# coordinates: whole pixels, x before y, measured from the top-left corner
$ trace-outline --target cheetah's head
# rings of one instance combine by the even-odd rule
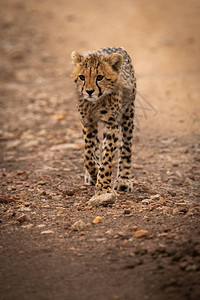
[[[116,87],[119,76],[119,74],[123,61],[123,56],[117,53],[113,53],[107,56],[104,56],[96,54],[90,54],[86,56],[81,56],[77,51],[73,51],[71,55],[74,66],[74,70],[72,74],[72,77],[76,84],[77,84],[78,92],[85,100],[93,101],[97,100],[101,97],[105,96],[111,93]]]

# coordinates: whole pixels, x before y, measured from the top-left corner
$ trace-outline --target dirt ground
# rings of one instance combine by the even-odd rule
[[[199,179],[200,145],[199,140],[200,54],[199,25],[200,1],[139,0],[109,1],[103,0],[75,1],[61,0],[1,0],[0,25],[0,136],[1,155],[0,178],[0,224],[1,228],[0,261],[0,294],[2,300],[63,299],[131,300],[200,299],[200,273]],[[94,188],[84,184],[83,149],[82,132],[76,105],[74,85],[70,77],[71,69],[70,54],[74,49],[82,52],[108,46],[123,46],[133,59],[137,77],[138,93],[137,93],[132,175],[134,193],[120,193],[114,206],[93,208],[85,205],[94,193]]]

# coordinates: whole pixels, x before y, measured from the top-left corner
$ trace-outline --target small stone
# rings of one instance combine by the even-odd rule
[[[136,169],[143,169],[145,167],[143,165],[135,164],[133,164],[133,168]]]
[[[141,202],[142,204],[147,205],[151,203],[153,201],[150,199],[143,199]]]
[[[54,117],[54,120],[59,121],[64,120],[66,116],[64,115],[66,114],[56,114],[58,115],[54,115],[53,119]]]
[[[45,230],[47,231],[42,231],[41,234],[53,234],[53,231],[51,230]]]
[[[163,229],[163,232],[170,232],[172,230],[168,227],[167,227]]]
[[[178,170],[177,171],[176,169],[175,174],[179,179],[182,179],[183,177],[182,173]]]
[[[46,226],[45,224],[40,224],[36,226],[38,228],[42,228]]]
[[[158,194],[154,194],[156,195],[153,195],[149,198],[152,200],[159,200],[160,199],[160,195]]]
[[[11,202],[14,201],[9,195],[0,195],[0,203],[2,203],[6,204]]]
[[[44,181],[38,181],[38,183],[36,184],[40,185],[44,185],[48,184]]]
[[[43,208],[47,208],[47,209],[51,208],[48,204],[46,205],[44,205]]]
[[[13,141],[7,142],[6,147],[6,149],[16,148],[18,145],[19,147],[19,145],[21,141],[19,140],[15,140]]]
[[[24,212],[27,211],[31,211],[31,208],[29,207],[22,207],[21,206],[20,211]]]
[[[170,191],[169,189],[168,194],[169,194],[173,197],[176,196],[176,192],[173,190]]]
[[[170,215],[171,213],[171,208],[166,206],[162,206],[164,207],[161,207],[161,210],[163,214]]]
[[[133,204],[133,202],[128,200],[125,201],[120,204],[123,206],[132,206]]]
[[[175,215],[179,213],[179,209],[178,208],[175,208],[172,210],[172,214]]]
[[[114,192],[112,193],[107,193],[96,196],[93,196],[87,203],[87,205],[92,206],[98,206],[96,207],[103,205],[101,206],[106,206],[110,204],[114,204],[116,198],[116,194]]]
[[[148,231],[144,230],[139,230],[135,232],[135,237],[138,238],[146,237],[148,235]]]
[[[93,224],[97,224],[101,222],[102,218],[103,217],[98,216],[96,217],[95,218],[92,223]]]
[[[179,166],[179,162],[173,162],[172,166],[173,165],[175,167]]]
[[[72,170],[69,168],[63,168],[63,172],[68,172]]]
[[[185,270],[190,272],[198,270],[197,269],[197,265],[195,265],[191,264],[193,265],[189,264],[185,269]]]
[[[184,202],[180,202],[176,203],[177,206],[183,208],[183,207],[187,207],[187,204]]]
[[[113,235],[113,229],[108,229],[105,233],[108,235]]]
[[[33,227],[33,224],[29,224],[25,225],[22,225],[22,228],[29,229]]]
[[[133,225],[132,225],[128,228],[132,231],[136,231],[138,227],[139,226]]]
[[[75,149],[77,148],[79,144],[67,143],[63,143],[65,144],[59,144],[51,147],[50,150],[55,151],[61,151],[69,149]]]
[[[35,147],[39,145],[39,141],[37,140],[33,140],[26,142],[23,146],[24,148],[28,148]]]
[[[84,229],[87,225],[86,223],[85,223],[81,220],[80,220],[76,222],[71,226],[71,230],[74,231],[80,231]]]
[[[192,185],[193,183],[193,181],[188,177],[186,178],[184,183],[187,185]]]
[[[17,219],[17,221],[21,224],[27,221],[30,221],[30,218],[25,214],[20,215]]]
[[[16,174],[19,175],[19,176],[24,174],[25,172],[26,171],[18,170]]]
[[[106,242],[108,240],[105,238],[97,238],[95,241],[99,243]]]
[[[64,190],[63,193],[68,196],[73,196],[74,195],[76,191],[73,189],[69,190]]]
[[[122,231],[118,231],[115,236],[115,238],[126,238],[127,236],[127,234],[126,233]]]
[[[189,210],[189,208],[186,203],[182,202],[183,203],[179,203],[175,204],[178,206],[178,213],[180,214],[184,214],[188,212]]]
[[[183,261],[179,263],[179,265],[180,269],[185,270],[188,265],[188,262],[187,261]]]
[[[126,215],[131,213],[131,209],[124,209],[123,213]]]
[[[70,246],[69,251],[76,251],[76,248],[75,247],[71,247]]]
[[[20,195],[18,196],[23,197],[27,197],[27,194],[23,192],[22,192],[18,194]]]

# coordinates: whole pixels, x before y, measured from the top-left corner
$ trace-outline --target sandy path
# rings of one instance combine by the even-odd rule
[[[0,154],[0,219],[1,231],[0,292],[3,300],[70,299],[115,299],[138,300],[199,299],[200,264],[199,219],[199,127],[200,63],[199,59],[200,45],[199,37],[200,19],[200,1],[131,0],[119,1],[92,0],[86,1],[40,0],[2,0],[0,16],[0,144],[2,150]],[[132,56],[137,76],[138,92],[136,106],[133,176],[134,194],[121,193],[113,207],[88,208],[86,204],[95,189],[84,185],[83,150],[81,127],[75,104],[74,87],[70,77],[71,69],[70,54],[74,49],[81,52],[107,46],[123,46]],[[83,230],[73,231],[74,225],[80,220],[84,223]],[[102,217],[99,224],[91,224],[96,216]],[[137,238],[138,230],[143,230],[143,238]]]

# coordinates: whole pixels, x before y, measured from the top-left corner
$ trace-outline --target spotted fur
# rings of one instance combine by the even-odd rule
[[[116,180],[114,186],[114,190],[132,191],[132,184],[130,179],[132,138],[134,125],[133,121],[134,117],[134,102],[136,91],[136,82],[130,56],[123,48],[105,48],[93,52],[89,52],[82,56],[76,51],[72,52],[72,60],[74,64],[74,69],[72,77],[76,84],[77,90],[77,105],[81,119],[85,144],[84,155],[84,161],[86,170],[85,181],[96,186],[96,195],[112,191],[111,180],[114,154],[119,136],[119,130],[121,133],[121,144],[119,151],[118,171]],[[99,142],[98,133],[98,122],[104,122],[103,145],[102,153],[100,158]]]

